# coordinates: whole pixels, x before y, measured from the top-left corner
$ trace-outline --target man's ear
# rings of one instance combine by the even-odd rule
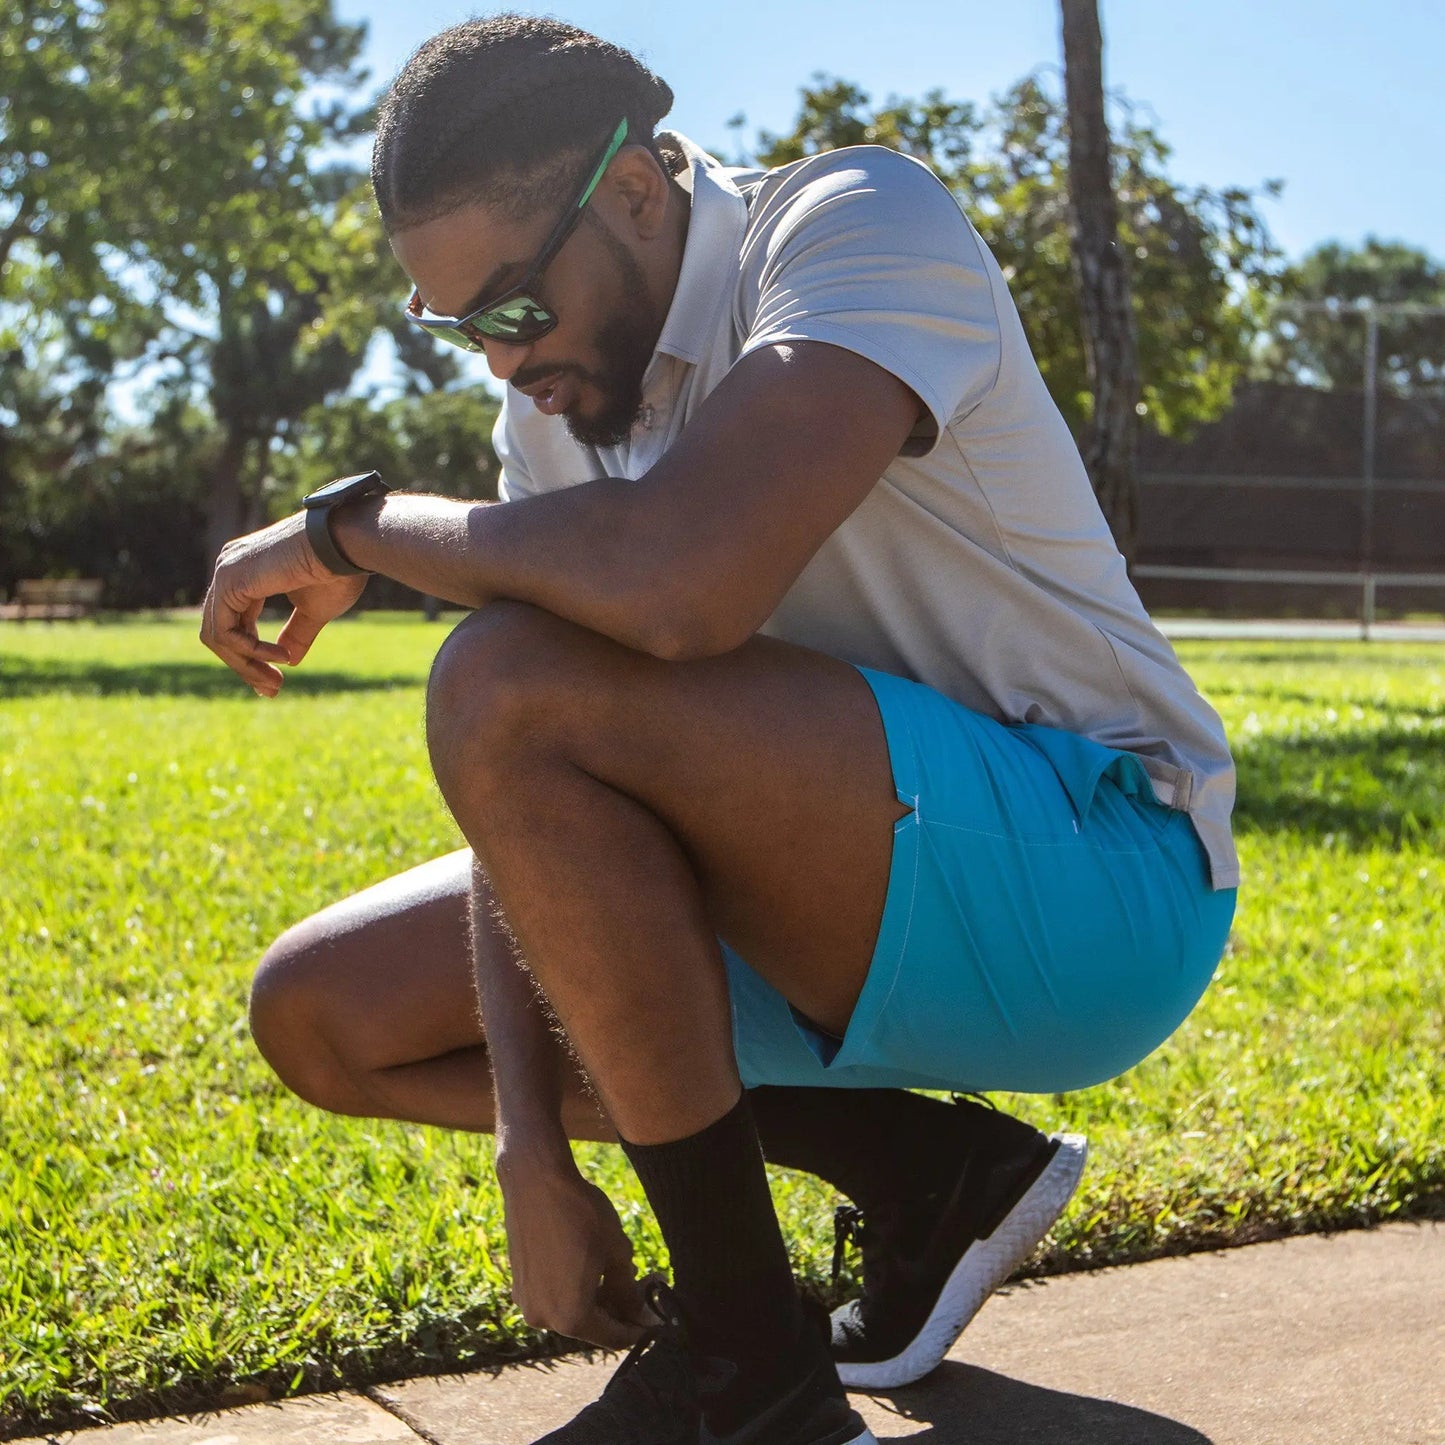
[[[651,151],[638,143],[624,146],[610,164],[602,188],[617,207],[619,222],[624,218],[640,240],[653,240],[661,230],[666,216],[670,180]]]

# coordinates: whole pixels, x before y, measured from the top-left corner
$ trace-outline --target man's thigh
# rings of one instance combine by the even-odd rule
[[[643,804],[668,826],[695,868],[714,931],[804,1012],[830,1027],[844,1027],[869,967],[886,894],[895,820],[906,811],[897,801],[883,725],[869,685],[854,666],[820,653],[759,636],[728,655],[681,663],[656,660],[536,609],[508,605],[483,610],[470,625],[478,648],[453,662],[505,676],[510,695],[531,691],[529,730],[538,747],[552,748],[605,784]]]

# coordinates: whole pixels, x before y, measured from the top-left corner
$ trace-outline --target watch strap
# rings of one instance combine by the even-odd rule
[[[338,575],[370,575],[367,569],[355,565],[346,558],[337,546],[330,530],[329,519],[332,507],[327,505],[307,506],[305,513],[305,527],[308,540],[317,557],[327,569]]]

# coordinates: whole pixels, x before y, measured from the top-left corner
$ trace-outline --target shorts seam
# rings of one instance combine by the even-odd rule
[[[900,982],[917,907],[919,887],[922,779],[917,740],[908,720],[891,719],[878,690],[900,680],[889,674],[875,674],[889,682],[876,682],[873,670],[858,668],[869,687],[883,727],[895,797],[911,810],[895,821],[892,827],[893,862],[900,845],[911,846],[913,853],[911,875],[908,881],[908,905],[897,947],[893,949],[886,989],[877,1005],[870,1007],[870,1017],[859,1020],[867,1030],[854,1037],[851,1025],[845,1031],[843,1041],[833,1060],[823,1066],[825,1074],[837,1069],[841,1071],[861,1061],[855,1056],[868,1050],[881,1031],[884,1017]],[[882,931],[887,920],[892,887],[885,893],[884,910],[874,948],[874,955],[854,1009],[855,1019],[873,980],[873,973],[884,960],[877,955],[878,946],[885,942]],[[845,1051],[850,1057],[839,1063]],[[890,885],[893,865],[890,861]]]
[[[897,950],[887,991],[874,1013],[872,1025],[864,1043],[870,1043],[877,1034],[901,977],[915,913],[918,893],[918,876],[921,851],[915,835],[913,869],[909,885],[909,905],[901,940]],[[920,823],[916,810],[913,816],[915,823]]]
[[[931,817],[923,821],[925,826],[963,832],[974,836],[994,839],[1032,848],[1049,848],[1062,849],[1085,847],[1095,852],[1128,856],[1146,855],[1156,852],[1155,848],[1114,846],[1087,840],[1081,832],[1075,836],[1056,839],[1030,837],[946,822]],[[1162,837],[1164,830],[1158,836]]]

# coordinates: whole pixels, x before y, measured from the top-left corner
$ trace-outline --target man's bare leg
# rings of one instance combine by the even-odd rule
[[[841,1412],[835,1426],[863,1438],[820,1339],[805,1327],[734,1059],[726,978],[718,938],[725,937],[800,1010],[834,1033],[845,1032],[867,973],[884,904],[898,805],[881,720],[866,680],[839,660],[760,638],[723,657],[682,664],[658,661],[530,606],[492,603],[456,629],[437,656],[428,696],[428,741],[439,784],[608,1114],[659,1218],[694,1351],[733,1362],[702,1408],[710,1426],[726,1434],[801,1388],[808,1411]],[[544,1206],[556,1192],[546,1167],[503,1182],[510,1209],[524,1187]],[[509,1077],[498,1064],[499,1105],[508,1111]]]
[[[465,848],[383,881],[321,911],[286,931],[266,952],[251,989],[251,1027],[259,1049],[286,1086],[310,1103],[339,1114],[401,1120],[472,1132],[493,1132],[495,1120],[490,1064],[478,1005],[469,922],[472,854]],[[568,1059],[563,1123],[570,1139],[616,1141],[585,1079]]]
[[[339,1113],[395,1118],[472,1131],[491,1131],[495,1124],[488,1053],[478,1011],[468,928],[471,853],[465,849],[397,876],[323,911],[284,934],[269,951],[256,977],[251,1017],[258,1044],[284,1082],[309,1101]],[[772,1088],[753,1094],[759,1133],[769,1160],[820,1175],[859,1203],[907,1199],[939,1186],[938,1170],[952,1178],[971,1149],[989,1143],[1003,1117],[976,1110],[972,1121],[947,1105],[898,1090]],[[563,1096],[563,1127],[573,1139],[614,1139],[615,1135],[578,1070],[571,1070]],[[1034,1132],[1015,1125],[1015,1135]]]
[[[528,960],[623,1137],[645,1144],[704,1126],[732,1106],[739,1092],[719,934],[803,1012],[834,1033],[845,1031],[870,962],[886,889],[897,804],[880,719],[865,680],[847,663],[761,638],[727,656],[683,665],[659,662],[529,606],[495,603],[462,624],[443,647],[433,674],[428,717],[433,764],[449,805],[489,875]]]

